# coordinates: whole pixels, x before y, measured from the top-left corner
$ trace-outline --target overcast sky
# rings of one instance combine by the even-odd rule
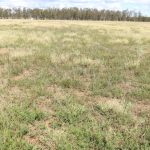
[[[65,7],[69,7],[92,8],[105,9],[122,10],[126,9],[140,11],[144,14],[150,16],[150,0],[0,0],[0,7],[6,7],[4,8],[11,7],[27,7],[34,8],[36,7],[41,8],[54,7],[58,7],[60,8]]]

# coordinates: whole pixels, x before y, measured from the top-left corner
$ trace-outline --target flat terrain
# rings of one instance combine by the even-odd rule
[[[23,20],[0,20],[0,150],[75,150],[141,150],[150,150],[150,23],[120,22],[60,21],[45,21]]]

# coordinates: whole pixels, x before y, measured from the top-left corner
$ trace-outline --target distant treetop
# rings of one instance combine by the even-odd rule
[[[44,20],[46,19],[53,20],[51,19],[58,20],[93,20],[112,21],[142,21],[147,22],[145,21],[150,21],[150,17],[143,16],[140,12],[131,11],[127,10],[120,11],[112,10],[104,10],[106,9],[100,10],[96,9],[84,8],[85,9],[77,8],[61,8],[63,9],[57,8],[53,8],[41,9],[37,8],[33,9],[27,8],[16,8],[10,9],[0,8],[0,19],[40,19]]]

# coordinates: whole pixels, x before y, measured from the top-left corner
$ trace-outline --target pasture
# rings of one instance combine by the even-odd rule
[[[63,150],[111,150],[115,149],[126,150],[135,150],[139,149],[146,150],[150,149],[150,23],[126,22],[70,21],[51,21],[19,20],[0,20],[0,150]]]

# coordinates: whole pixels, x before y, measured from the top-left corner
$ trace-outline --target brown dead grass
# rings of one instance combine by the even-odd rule
[[[142,101],[140,102],[138,102],[133,105],[132,110],[132,111],[134,115],[139,116],[141,113],[148,112],[150,116],[150,102],[148,102],[144,101],[146,102]]]
[[[16,81],[26,78],[31,78],[34,73],[34,71],[32,70],[27,70],[25,69],[20,75],[16,76],[13,77],[12,80],[16,80]]]
[[[5,55],[9,53],[9,49],[5,48],[0,48],[0,55]]]
[[[22,57],[30,55],[34,54],[33,53],[33,51],[28,49],[24,49],[16,48],[18,49],[8,48],[10,49],[6,48],[0,48],[0,55],[8,55],[13,58],[18,57]]]
[[[31,55],[33,55],[33,51],[32,50],[24,49],[26,50],[22,49],[14,49],[16,50],[11,50],[9,54],[10,54],[10,57],[14,58],[19,57],[23,57]]]
[[[38,100],[37,104],[37,108],[40,108],[38,109],[50,115],[53,115],[54,113],[52,109],[51,108],[51,103],[52,103],[50,99],[46,99],[46,98],[42,100]]]
[[[29,126],[29,132],[28,134],[24,136],[25,141],[30,144],[36,147],[37,148],[44,150],[53,149],[53,150],[57,149],[55,147],[55,145],[52,140],[45,138],[49,135],[48,134],[52,133],[50,134],[54,133],[52,131],[53,129],[51,128],[49,120],[44,120],[46,121],[37,121],[33,124]],[[41,129],[41,126],[46,127],[43,129]]]
[[[67,93],[66,94],[65,90],[60,87],[56,85],[50,85],[47,89],[47,91],[51,93],[53,95],[54,99],[64,99],[65,98]]]

